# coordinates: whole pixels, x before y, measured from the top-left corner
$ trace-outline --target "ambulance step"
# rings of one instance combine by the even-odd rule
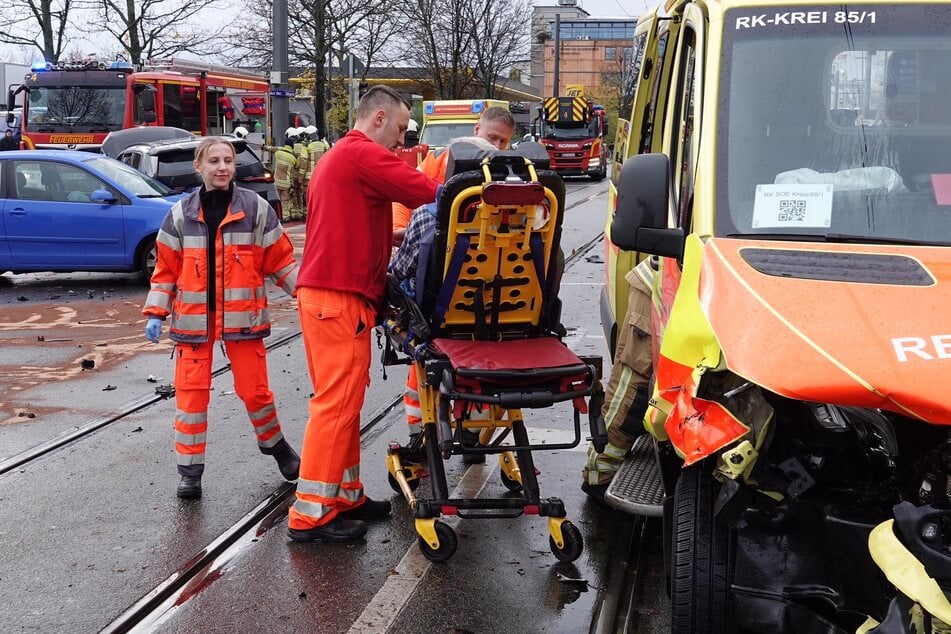
[[[664,494],[660,474],[656,460],[651,435],[644,433],[637,438],[629,454],[612,481],[605,494],[605,500],[608,505],[631,514],[654,517],[662,516]]]

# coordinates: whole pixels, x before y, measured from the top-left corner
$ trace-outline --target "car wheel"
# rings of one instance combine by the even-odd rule
[[[671,599],[671,633],[721,634],[734,631],[730,589],[732,567],[729,558],[731,532],[729,528],[715,521],[714,508],[718,483],[704,467],[687,468],[682,472],[675,489],[672,534],[673,549],[670,593]]]
[[[149,282],[156,266],[157,258],[157,254],[155,238],[150,238],[143,242],[138,253],[137,269],[144,281]]]

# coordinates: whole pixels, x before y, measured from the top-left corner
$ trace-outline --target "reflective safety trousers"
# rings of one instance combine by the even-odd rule
[[[290,188],[293,174],[299,161],[290,146],[284,146],[275,151],[274,155],[275,169],[274,179],[276,188]]]
[[[208,231],[203,219],[198,191],[193,192],[174,205],[165,218],[156,240],[157,261],[143,312],[146,316],[164,318],[171,315],[169,330],[171,340],[183,343],[203,343],[213,339],[210,330],[223,340],[261,339],[269,335],[271,327],[267,306],[266,276],[291,296],[295,293],[298,268],[293,256],[293,247],[273,209],[254,192],[235,187],[232,201],[216,235],[216,262],[208,263]],[[216,277],[216,297],[208,298],[209,266]],[[216,323],[210,324],[209,313],[214,313]]]
[[[175,351],[175,384],[176,410],[174,425],[178,473],[185,476],[201,476],[204,468],[208,422],[208,409],[212,376],[214,340],[199,344],[179,344]],[[269,388],[265,345],[261,339],[242,341],[225,341],[224,348],[231,365],[236,395],[243,401],[261,453],[272,455],[274,446],[284,438],[274,402],[274,396]]]
[[[370,349],[370,334],[376,313],[358,294],[305,287],[298,291],[298,304],[305,351],[314,392],[309,404],[309,414],[301,452],[301,465],[294,506],[289,511],[289,528],[304,530],[329,523],[340,512],[363,503],[364,494],[360,476],[360,413],[369,381]]]

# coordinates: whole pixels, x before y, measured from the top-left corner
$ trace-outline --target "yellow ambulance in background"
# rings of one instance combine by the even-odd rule
[[[498,106],[509,110],[509,102],[503,100],[487,99],[476,100],[447,100],[425,101],[423,105],[423,125],[420,135],[420,143],[428,145],[431,151],[437,151],[443,149],[455,138],[473,135],[473,128],[486,108]]]
[[[624,318],[627,288],[622,276],[643,256],[654,266],[651,329],[654,384],[638,463],[625,463],[604,496],[661,515],[674,634],[741,632],[850,632],[874,634],[951,631],[951,318],[951,2],[796,2],[772,0],[670,0],[639,19],[625,91],[626,118],[619,124],[611,182],[606,288],[602,302],[606,329]],[[642,484],[660,487],[660,501],[650,505],[637,500]]]

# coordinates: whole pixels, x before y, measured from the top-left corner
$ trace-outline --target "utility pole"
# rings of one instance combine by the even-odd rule
[[[274,0],[272,17],[273,31],[273,66],[270,79],[272,90],[281,91],[288,90],[288,51],[287,47],[288,31],[288,23],[287,0]],[[288,98],[283,96],[270,97],[271,109],[271,130],[267,143],[279,146],[284,144],[284,132],[289,122],[289,105]]]
[[[559,76],[560,70],[560,14],[556,13],[555,15],[553,41],[553,53],[554,57],[553,76],[553,90],[552,97],[559,97],[559,86],[560,80]]]

